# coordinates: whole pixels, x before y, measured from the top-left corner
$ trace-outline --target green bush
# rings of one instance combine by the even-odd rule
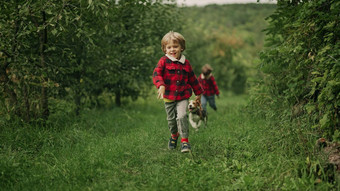
[[[339,40],[340,32],[340,28],[339,24],[340,18],[338,11],[340,8],[340,2],[333,0],[307,1],[296,0],[294,1],[279,0],[277,6],[275,13],[268,18],[270,24],[267,29],[266,48],[261,54],[261,69],[264,73],[265,77],[262,85],[268,87],[267,95],[277,102],[284,102],[286,106],[285,111],[289,111],[291,117],[303,115],[308,115],[312,128],[316,128],[327,138],[332,139],[332,135],[336,132],[340,125],[339,109],[340,103],[340,45]]]

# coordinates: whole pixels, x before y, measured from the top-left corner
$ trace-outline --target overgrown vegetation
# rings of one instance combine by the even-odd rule
[[[302,128],[306,125],[308,129],[312,128],[318,130],[322,136],[328,139],[336,141],[340,140],[339,134],[340,120],[339,114],[340,100],[340,43],[339,39],[340,35],[340,17],[339,12],[340,6],[340,2],[331,0],[313,1],[305,1],[295,0],[293,1],[279,0],[277,9],[274,14],[269,17],[269,26],[266,30],[267,34],[266,43],[266,48],[261,54],[261,69],[265,74],[262,78],[262,83],[258,88],[257,93],[261,93],[256,97],[256,101],[262,105],[270,103],[269,113],[282,113],[279,115],[295,119],[298,118],[304,119],[298,123],[303,123]]]

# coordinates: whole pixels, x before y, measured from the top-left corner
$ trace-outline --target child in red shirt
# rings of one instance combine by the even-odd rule
[[[204,90],[203,96],[201,97],[201,101],[202,107],[206,112],[207,110],[207,102],[209,102],[209,104],[216,112],[217,108],[215,102],[215,95],[218,96],[219,96],[219,92],[218,87],[215,80],[214,76],[212,74],[213,69],[212,68],[209,64],[207,64],[202,67],[202,72],[198,79],[201,85]]]
[[[165,35],[161,41],[162,49],[165,54],[159,61],[153,73],[153,83],[158,89],[158,98],[164,100],[165,108],[167,115],[168,125],[171,135],[168,145],[168,149],[175,149],[177,145],[177,140],[180,134],[181,136],[181,152],[189,152],[191,149],[188,139],[189,133],[189,124],[186,110],[188,105],[188,99],[192,96],[192,89],[196,96],[196,100],[200,101],[201,95],[203,91],[195,75],[189,62],[182,53],[185,49],[185,40],[183,36],[176,32],[171,31]]]

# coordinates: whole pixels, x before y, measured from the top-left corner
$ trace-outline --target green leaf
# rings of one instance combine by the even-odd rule
[[[328,123],[329,119],[328,120],[328,115],[326,112],[326,115],[325,113],[320,121],[320,124],[322,128],[326,127]]]
[[[305,108],[308,114],[310,114],[315,111],[315,106],[310,104],[306,104],[308,105],[305,105]]]
[[[56,35],[58,31],[56,30],[58,29],[54,29],[50,32],[54,35]]]
[[[50,15],[52,14],[52,11],[48,9],[49,10],[45,10],[46,13]]]
[[[6,114],[6,120],[9,121],[10,121],[11,117],[10,114]]]

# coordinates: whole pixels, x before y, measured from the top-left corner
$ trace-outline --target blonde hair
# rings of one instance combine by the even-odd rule
[[[169,42],[173,41],[179,43],[181,47],[182,51],[182,53],[185,49],[185,40],[184,38],[180,33],[172,31],[170,31],[166,34],[165,34],[161,41],[161,44],[163,52],[166,53],[166,46]]]
[[[202,68],[202,71],[211,71],[209,72],[213,71],[213,69],[209,64],[205,64]]]

